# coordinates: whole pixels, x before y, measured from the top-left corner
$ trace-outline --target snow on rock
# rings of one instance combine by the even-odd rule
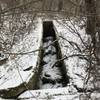
[[[23,94],[19,96],[20,100],[23,98],[24,98],[24,100],[49,100],[47,99],[54,100],[66,100],[67,97],[67,100],[80,100],[78,99],[75,99],[77,95],[77,98],[78,98],[78,94],[76,93],[71,94],[67,93],[71,90],[68,89],[69,87],[66,88],[61,88],[55,89],[51,89],[37,90],[34,91],[32,90],[24,92]],[[25,99],[26,97],[28,99]]]
[[[68,19],[66,22],[66,24],[65,24],[60,20],[56,21],[54,21],[54,26],[57,33],[57,37],[59,38],[59,41],[58,41],[60,45],[63,57],[66,56],[74,55],[75,54],[82,54],[81,51],[84,50],[85,47],[84,42],[85,44],[87,40],[88,42],[89,35],[88,37],[85,33],[85,28],[81,29],[80,28],[79,26],[72,21],[74,20],[69,21]],[[81,88],[83,88],[84,84],[84,79],[86,75],[86,70],[85,72],[86,64],[87,64],[86,60],[82,59],[81,59],[78,57],[71,57],[69,58],[65,60],[64,59],[66,66],[67,71],[68,69],[68,76],[69,74],[71,81],[70,79],[71,83],[72,83],[76,85]],[[81,36],[79,36],[75,33],[77,33],[78,31],[78,34]],[[81,41],[81,37],[82,39],[84,41]],[[74,27],[73,24],[73,22],[74,23]]]
[[[15,87],[19,85],[24,82],[28,82],[29,80],[32,76],[33,71],[36,66],[36,63],[38,59],[38,52],[35,53],[33,52],[28,54],[22,55],[10,55],[9,57],[9,61],[7,61],[7,63],[0,66],[0,89],[5,89]],[[11,48],[11,52],[16,53],[21,53],[25,52],[24,53],[36,50],[37,49],[39,49],[41,42],[42,36],[41,31],[42,33],[42,27],[41,20],[39,19],[37,19],[36,27],[35,30],[33,25],[33,27],[30,33],[29,33],[24,37],[22,41],[20,41],[14,45],[12,49]]]

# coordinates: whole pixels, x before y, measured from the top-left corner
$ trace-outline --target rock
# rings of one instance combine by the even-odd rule
[[[44,84],[49,83],[53,84],[57,83],[53,80],[45,77],[42,78],[42,83]]]
[[[0,66],[6,63],[8,59],[9,58],[5,58],[5,59],[0,60]]]

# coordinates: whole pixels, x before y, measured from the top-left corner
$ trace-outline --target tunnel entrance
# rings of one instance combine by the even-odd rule
[[[67,85],[69,82],[69,77],[67,75],[66,68],[63,61],[58,63],[54,66],[53,66],[58,59],[61,59],[61,53],[60,48],[58,42],[59,41],[54,42],[56,39],[57,41],[55,30],[54,30],[53,26],[53,22],[51,21],[46,21],[44,22],[43,23],[43,45],[42,45],[44,49],[43,49],[42,53],[42,57],[40,65],[40,70],[41,68],[40,72],[39,83],[39,89],[43,89],[54,88],[63,87],[67,86]],[[46,47],[48,48],[45,48]]]
[[[49,37],[50,36],[55,37],[55,32],[53,28],[53,22],[51,21],[44,21],[43,24],[43,38]]]

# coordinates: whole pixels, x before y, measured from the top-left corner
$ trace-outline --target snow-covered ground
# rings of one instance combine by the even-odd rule
[[[33,91],[31,89],[31,93],[34,95],[30,95],[30,92],[28,91],[19,96],[19,98],[25,98],[25,95],[27,99],[30,98],[30,100],[48,100],[46,99],[55,100],[86,100],[88,97],[85,95],[78,92],[77,88],[82,89],[80,88],[84,88],[84,84],[85,78],[87,74],[86,71],[87,61],[84,59],[79,58],[81,57],[75,56],[73,57],[69,57],[69,58],[64,60],[66,65],[67,73],[70,78],[70,82],[67,87],[63,88],[55,89],[48,89]],[[79,54],[85,55],[85,53],[81,51],[83,51],[85,47],[84,44],[85,43],[88,41],[90,37],[85,34],[85,28],[81,29],[78,25],[73,26],[73,22],[67,21],[67,23],[75,32],[70,31],[70,28],[67,26],[67,28],[63,26],[64,24],[66,27],[66,24],[63,23],[63,25],[61,23],[63,22],[59,20],[60,21],[54,21],[54,25],[57,30],[57,36],[59,40],[58,42],[59,42],[61,48],[62,54],[63,57],[72,55]],[[99,95],[95,97],[94,95],[92,98],[92,100],[98,99],[99,100],[100,98],[99,94],[97,92],[96,96],[97,94]],[[79,35],[76,34],[77,30],[79,34]],[[84,41],[81,41],[81,37],[82,39]],[[80,38],[79,36],[80,34]],[[76,89],[75,87],[76,85]]]
[[[63,88],[53,89],[33,90],[30,90],[25,92],[19,96],[20,100],[87,100],[90,95],[92,96],[92,99],[88,99],[91,100],[100,100],[100,96],[99,93],[92,94],[87,95],[79,93],[78,92],[76,88],[73,86],[75,85],[80,88],[83,88],[84,86],[84,78],[85,78],[87,73],[86,73],[85,69],[86,63],[87,65],[86,60],[80,58],[75,56],[76,57],[71,57],[65,60],[66,68],[68,72],[69,73],[67,73],[70,78],[70,82],[67,87]],[[27,82],[32,75],[32,72],[36,66],[37,59],[38,55],[38,52],[34,53],[30,53],[25,55],[17,55],[14,59],[12,54],[9,59],[11,59],[4,65],[0,66],[0,89],[6,89],[8,88],[17,86],[23,82],[24,81]],[[54,24],[58,32],[57,35],[59,39],[59,43],[61,48],[62,54],[64,57],[76,54],[81,54],[81,51],[85,49],[84,45],[78,35],[66,28],[61,24],[60,24],[56,21],[54,21]],[[39,49],[41,42],[42,34],[41,30],[42,31],[41,21],[40,19],[35,30],[32,30],[30,34],[26,35],[23,40],[24,41],[20,41],[19,44],[15,45],[12,50],[14,52],[26,52],[33,51],[37,49]],[[81,38],[85,41],[84,42],[88,41],[88,37],[89,38],[85,33],[85,29],[84,28],[82,29],[76,25],[73,27],[72,23],[69,22],[71,21],[67,21],[67,24],[73,28],[77,29],[80,34]],[[62,39],[63,36],[66,39]],[[0,99],[1,100],[6,100],[4,99]],[[61,22],[60,19],[59,22]],[[46,60],[48,60],[47,57]],[[26,69],[30,68],[29,69],[29,70]],[[77,46],[78,44],[78,48]],[[83,52],[82,54],[84,54]],[[21,80],[23,79],[23,81]],[[65,25],[66,27],[66,24]]]
[[[38,52],[32,52],[30,51],[33,51],[39,49],[41,43],[42,33],[41,34],[42,30],[42,27],[41,20],[39,19],[36,24],[36,28],[34,30],[34,25],[30,33],[25,35],[22,41],[20,41],[16,44],[15,44],[11,50],[11,52],[16,53],[25,53],[27,54],[23,54],[17,55],[18,54],[12,55],[9,56],[9,61],[7,61],[7,63],[0,66],[0,89],[5,89],[18,86],[19,85],[24,82],[28,82],[29,80],[32,76],[34,74],[33,71],[35,69],[38,58]],[[29,52],[30,52],[32,53],[26,53]],[[27,70],[28,69],[30,70]]]

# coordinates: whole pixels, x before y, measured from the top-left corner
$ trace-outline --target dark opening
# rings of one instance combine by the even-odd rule
[[[56,37],[55,36],[55,32],[53,28],[53,22],[51,21],[46,21],[44,22],[43,23],[43,38],[44,38],[48,36]]]

